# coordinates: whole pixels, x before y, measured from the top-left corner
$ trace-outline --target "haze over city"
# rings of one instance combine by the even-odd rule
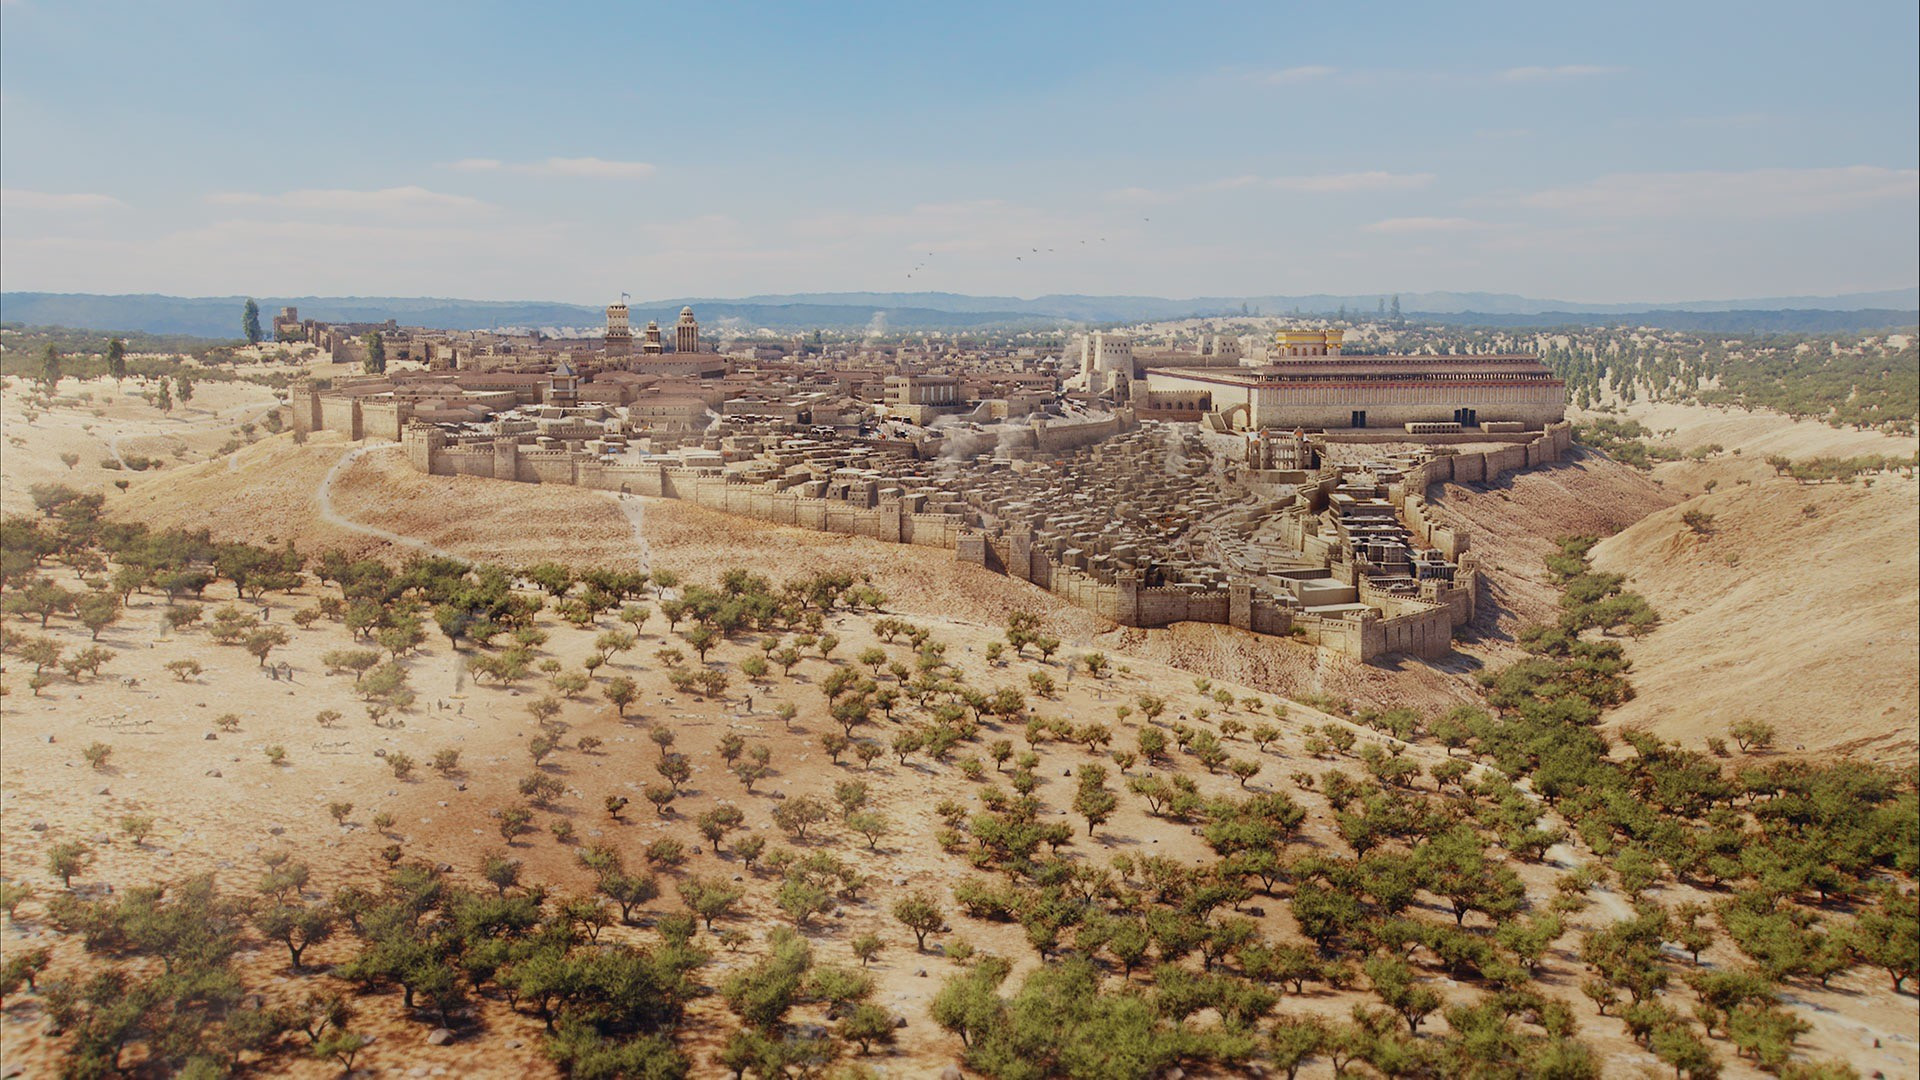
[[[0,46],[0,268],[11,291],[408,295],[599,302],[624,289],[637,297],[851,290],[1189,295],[1484,290],[1592,301],[1671,301],[1901,289],[1916,282],[1916,15],[1912,4],[1320,6],[899,5],[401,6],[346,3],[325,9],[7,1]]]

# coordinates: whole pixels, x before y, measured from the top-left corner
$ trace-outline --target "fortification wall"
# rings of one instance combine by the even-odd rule
[[[400,441],[405,424],[410,417],[411,405],[389,400],[359,402],[362,437],[376,438],[391,441]]]
[[[292,426],[296,432],[307,434],[323,428],[320,394],[309,385],[303,382],[292,389],[289,399],[292,416]]]
[[[339,432],[356,442],[363,437],[362,420],[359,402],[356,398],[323,396],[319,400],[319,427],[324,430]]]
[[[959,515],[914,513],[892,497],[876,506],[802,495],[767,484],[738,483],[714,471],[654,464],[612,465],[569,450],[533,450],[507,438],[450,445],[444,433],[422,426],[396,433],[414,467],[434,475],[469,475],[541,483],[563,483],[653,497],[683,499],[718,511],[783,525],[954,550],[955,559],[1035,583],[1067,601],[1122,625],[1157,628],[1184,621],[1221,623],[1268,635],[1292,635],[1363,661],[1391,651],[1433,659],[1449,651],[1452,629],[1473,617],[1479,581],[1477,561],[1466,552],[1466,538],[1442,523],[1425,501],[1426,486],[1443,480],[1486,477],[1560,459],[1571,445],[1571,426],[1559,423],[1526,444],[1480,454],[1444,456],[1425,463],[1389,488],[1389,496],[1420,543],[1440,550],[1459,566],[1453,582],[1425,582],[1418,600],[1362,587],[1362,599],[1382,608],[1335,619],[1303,615],[1244,584],[1221,589],[1146,587],[1130,576],[1108,583],[1072,566],[1058,565],[1023,532],[994,536],[966,527]],[[1066,449],[1099,441],[1138,423],[1130,410],[1102,421],[1054,428],[1038,423],[1027,432],[1035,448]],[[360,403],[351,398],[310,398],[308,410],[322,425],[361,428]],[[1338,474],[1327,469],[1294,492],[1307,511],[1324,506]],[[1282,524],[1304,547],[1331,554],[1326,539],[1303,534],[1303,515],[1289,514]],[[1353,582],[1353,567],[1329,562],[1329,574]],[[296,423],[302,411],[301,399],[295,398]]]

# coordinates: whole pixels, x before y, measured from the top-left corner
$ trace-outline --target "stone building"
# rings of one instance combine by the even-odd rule
[[[273,340],[283,343],[305,341],[306,333],[296,307],[288,306],[282,308],[272,321]]]
[[[608,305],[606,311],[606,326],[604,344],[605,355],[609,357],[625,357],[632,353],[632,334],[629,322],[629,310],[624,298],[621,302]]]
[[[1088,392],[1099,394],[1122,386],[1135,375],[1133,344],[1127,336],[1112,332],[1095,332],[1084,339],[1081,367]]]
[[[702,352],[700,338],[699,325],[690,306],[682,308],[675,330],[675,351],[681,354]]]
[[[959,378],[950,376],[909,375],[889,375],[885,380],[885,402],[888,414],[918,424],[925,424],[940,413],[957,411],[963,406],[964,388]]]
[[[1236,428],[1301,428],[1317,430],[1395,428],[1427,434],[1478,428],[1538,431],[1565,418],[1566,386],[1536,357],[1526,355],[1342,356],[1338,330],[1328,331],[1280,331],[1274,345],[1278,359],[1261,368],[1244,369],[1167,366],[1147,369],[1146,380],[1150,394],[1206,391],[1225,426]]]
[[[650,319],[645,328],[641,348],[641,354],[649,356],[656,356],[661,355],[665,352],[661,329],[656,321]]]

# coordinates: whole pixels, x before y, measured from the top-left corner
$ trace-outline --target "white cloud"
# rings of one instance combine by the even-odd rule
[[[491,158],[468,158],[453,162],[447,167],[462,171],[502,171],[541,176],[641,179],[650,178],[658,171],[656,166],[648,162],[608,160],[589,156],[585,157],[552,157],[536,162],[508,162]]]
[[[1505,69],[1499,76],[1502,80],[1512,82],[1535,82],[1552,80],[1584,78],[1619,73],[1625,69],[1615,66],[1574,64],[1551,66],[1524,66]]]
[[[336,189],[301,189],[275,195],[247,192],[221,192],[206,196],[207,203],[224,206],[252,206],[301,211],[388,214],[465,214],[494,210],[494,205],[472,197],[436,192],[417,186],[405,186],[374,190]]]
[[[1400,217],[1386,219],[1363,226],[1363,231],[1384,234],[1397,234],[1439,232],[1464,232],[1490,228],[1489,223],[1467,218],[1455,217]]]
[[[1920,194],[1920,170],[1862,166],[1828,168],[1609,174],[1585,183],[1543,190],[1521,198],[1522,206],[1599,217],[1642,217],[1697,216],[1766,218],[1798,216],[1843,210],[1883,201],[1904,200],[1910,203]]]
[[[12,209],[66,211],[96,211],[127,208],[127,204],[120,199],[107,195],[91,193],[55,193],[9,188],[0,190],[0,204]]]
[[[1399,174],[1378,170],[1372,171],[1304,176],[1277,177],[1270,181],[1271,186],[1280,190],[1303,193],[1335,193],[1373,191],[1408,190],[1422,188],[1431,183],[1434,177],[1432,173],[1417,173]]]
[[[1272,85],[1294,85],[1322,79],[1337,73],[1338,69],[1330,66],[1316,65],[1305,65],[1287,68],[1265,73],[1260,76],[1260,81]]]

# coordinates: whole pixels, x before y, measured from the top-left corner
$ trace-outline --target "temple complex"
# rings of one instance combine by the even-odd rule
[[[686,307],[668,334],[653,320],[636,336],[625,299],[609,306],[601,338],[561,342],[383,329],[423,366],[292,389],[295,428],[399,441],[422,473],[590,487],[633,496],[680,498],[755,520],[952,550],[955,558],[1033,583],[1122,625],[1152,627],[1193,620],[1300,638],[1364,660],[1392,651],[1437,658],[1475,612],[1480,570],[1464,539],[1425,504],[1428,482],[1479,482],[1560,459],[1571,445],[1563,383],[1533,356],[1352,355],[1338,329],[1283,329],[1255,356],[1234,337],[1204,333],[1195,347],[1148,347],[1117,331],[1089,334],[1075,359],[884,344],[814,356],[796,349],[713,351]]]

